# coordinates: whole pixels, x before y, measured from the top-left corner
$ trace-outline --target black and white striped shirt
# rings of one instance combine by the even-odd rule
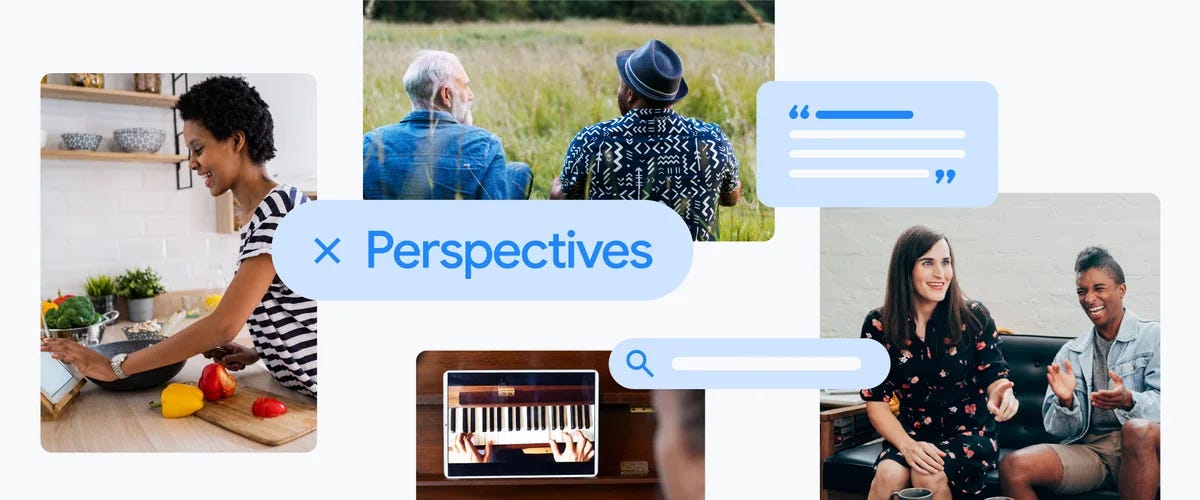
[[[250,332],[256,351],[276,380],[286,387],[313,397],[317,396],[317,302],[298,295],[286,286],[277,275],[248,320]],[[310,200],[295,186],[280,184],[268,194],[255,210],[251,220],[242,228],[240,253],[235,271],[243,260],[260,255],[271,253],[275,229],[282,218],[296,206]]]

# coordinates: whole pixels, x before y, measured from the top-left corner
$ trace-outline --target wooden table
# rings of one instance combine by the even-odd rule
[[[211,452],[218,451],[241,452],[256,451],[279,452],[307,452],[315,448],[318,433],[313,432],[294,441],[275,447],[263,445],[195,417],[171,419],[163,418],[159,410],[148,408],[148,402],[160,400],[161,387],[131,392],[108,391],[88,382],[56,420],[41,422],[41,444],[48,452]],[[286,389],[274,380],[263,363],[259,362],[234,374],[240,387],[251,387],[316,405],[316,399]],[[188,359],[182,371],[170,382],[197,382],[203,367],[211,361],[198,355]],[[106,328],[102,342],[126,340],[121,328],[131,323],[123,322]],[[235,341],[251,346],[248,330],[244,328]],[[195,321],[184,319],[177,327],[182,328]]]

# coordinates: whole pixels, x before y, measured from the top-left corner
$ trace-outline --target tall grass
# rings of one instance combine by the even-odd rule
[[[763,241],[771,238],[774,230],[774,210],[761,204],[756,196],[755,127],[757,88],[772,77],[774,28],[745,25],[699,27],[628,24],[606,21],[439,24],[393,24],[368,21],[364,27],[364,132],[399,120],[412,109],[401,78],[418,49],[435,49],[456,52],[468,72],[475,97],[474,124],[494,132],[503,140],[508,160],[528,162],[534,170],[533,199],[547,198],[551,182],[560,173],[568,144],[580,128],[618,117],[615,55],[621,50],[637,48],[653,37],[665,41],[682,56],[690,94],[674,107],[680,114],[719,124],[729,137],[741,165],[742,200],[736,207],[722,207],[717,220],[719,239],[729,241]]]

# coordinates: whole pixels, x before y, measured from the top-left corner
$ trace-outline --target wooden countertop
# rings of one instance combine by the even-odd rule
[[[41,422],[41,444],[47,452],[243,452],[255,451],[278,452],[308,452],[316,447],[317,432],[313,432],[294,441],[275,447],[260,444],[195,417],[171,419],[163,418],[159,410],[148,408],[148,402],[160,400],[161,387],[133,392],[107,391],[89,382],[84,385],[80,392],[66,407],[56,420]],[[285,396],[315,405],[316,399],[286,389],[274,380],[263,363],[259,362],[233,374],[241,387],[252,387],[268,392]],[[201,355],[188,359],[182,371],[170,382],[197,382],[204,366],[210,362]],[[121,328],[131,323],[120,322],[106,328],[101,343],[126,340]],[[251,346],[247,329],[243,329],[235,341]],[[183,319],[168,335],[190,324],[195,319]]]

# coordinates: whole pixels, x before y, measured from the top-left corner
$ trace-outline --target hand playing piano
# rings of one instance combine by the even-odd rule
[[[594,448],[592,442],[585,437],[581,431],[576,431],[564,433],[565,445],[565,450],[560,453],[557,442],[551,441],[549,443],[556,462],[586,462],[592,459],[594,455]]]
[[[451,463],[487,463],[491,461],[493,449],[493,442],[489,439],[486,444],[484,452],[480,453],[472,442],[472,433],[460,433],[453,436],[449,459]]]

